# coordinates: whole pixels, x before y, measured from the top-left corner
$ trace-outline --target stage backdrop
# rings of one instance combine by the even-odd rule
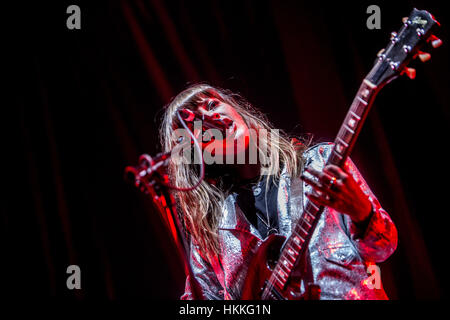
[[[430,10],[442,24],[439,35],[445,42],[425,65],[416,63],[417,80],[401,78],[384,89],[377,98],[352,157],[385,209],[389,212],[399,231],[399,248],[381,267],[385,289],[392,299],[434,299],[444,297],[448,230],[448,168],[449,88],[448,13],[441,2],[429,1],[362,2],[358,4],[336,1],[332,4],[321,1],[178,1],[136,0],[132,1],[61,1],[51,4],[37,3],[6,6],[5,52],[4,103],[2,107],[2,159],[4,176],[1,206],[2,210],[2,279],[9,296],[120,299],[135,297],[177,299],[184,290],[184,274],[168,232],[150,200],[124,181],[123,170],[143,153],[155,154],[160,151],[158,136],[162,107],[174,96],[191,83],[206,82],[239,92],[267,114],[276,127],[297,135],[313,133],[316,142],[332,141],[362,79],[370,69],[379,49],[386,46],[390,32],[400,28],[402,16],[407,16],[413,7]],[[73,264],[81,267],[82,289],[70,291],[66,286],[66,267]],[[81,7],[81,30],[68,30],[66,7],[75,3]],[[381,30],[368,30],[366,7],[375,3],[381,8]]]

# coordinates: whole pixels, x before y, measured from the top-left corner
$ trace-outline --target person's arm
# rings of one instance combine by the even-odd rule
[[[219,281],[215,272],[213,268],[206,258],[202,255],[198,245],[191,241],[191,248],[190,261],[193,273],[199,284],[200,289],[201,289],[205,299],[212,300],[220,300],[224,299],[223,292],[223,288]],[[179,298],[182,300],[193,300],[192,291],[191,289],[189,275],[186,280],[185,290],[184,294]]]
[[[356,167],[350,159],[348,159],[344,168],[340,168],[334,165],[327,165],[322,171],[316,169],[311,166],[305,169],[307,172],[317,178],[317,180],[312,179],[304,175],[302,177],[304,181],[313,187],[314,192],[306,194],[310,200],[320,205],[327,206],[343,214],[344,226],[350,238],[364,260],[374,262],[381,262],[385,260],[395,251],[397,244],[397,231],[391,219],[387,213],[381,206]]]
[[[387,259],[396,249],[398,239],[397,230],[389,215],[381,206],[379,202],[356,167],[350,159],[346,163],[346,171],[351,174],[356,183],[359,184],[360,188],[370,201],[372,207],[369,215],[362,221],[355,222],[348,215],[344,215],[344,220],[346,224],[349,236],[355,245],[363,259],[367,261],[381,262]]]

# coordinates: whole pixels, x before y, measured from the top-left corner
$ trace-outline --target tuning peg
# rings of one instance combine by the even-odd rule
[[[428,41],[432,43],[431,44],[433,48],[437,48],[443,44],[442,40],[433,35],[431,35],[428,40]]]
[[[429,60],[430,60],[431,56],[430,54],[425,52],[419,51],[418,54],[419,59],[423,62],[425,62]]]
[[[411,80],[415,79],[416,75],[416,70],[413,68],[406,68],[405,67],[404,72]]]

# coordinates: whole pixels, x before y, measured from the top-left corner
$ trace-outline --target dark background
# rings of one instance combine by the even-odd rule
[[[424,64],[415,63],[418,78],[413,81],[403,77],[390,84],[378,96],[352,156],[355,162],[384,207],[391,215],[399,231],[399,249],[381,266],[385,290],[392,299],[437,299],[445,296],[448,225],[448,169],[446,153],[449,123],[448,37],[449,15],[444,9],[444,2],[430,1],[361,2],[285,1],[150,1],[74,1],[20,3],[2,7],[5,22],[3,43],[5,88],[2,110],[2,157],[4,177],[1,203],[2,291],[12,297],[60,297],[72,299],[119,299],[134,298],[177,299],[184,290],[184,273],[165,226],[149,199],[123,180],[123,167],[136,163],[140,153],[154,154],[160,151],[157,133],[162,107],[189,84],[204,81],[239,92],[269,115],[275,126],[293,134],[313,133],[316,141],[332,141],[360,83],[371,67],[378,50],[386,46],[390,32],[400,28],[402,19],[415,7],[431,11],[443,26],[437,35],[445,41],[442,47],[432,52],[432,60]],[[82,291],[69,291],[66,287],[66,267],[71,264],[80,265],[82,273]],[[375,3],[381,7],[381,31],[366,28],[367,6]],[[68,30],[66,9],[71,3],[81,6],[81,30]]]

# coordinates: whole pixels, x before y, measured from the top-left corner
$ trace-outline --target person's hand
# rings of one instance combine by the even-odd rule
[[[350,216],[353,221],[357,223],[366,220],[369,216],[372,210],[372,205],[368,198],[361,189],[354,179],[352,175],[335,165],[326,165],[322,172],[308,166],[305,170],[318,179],[316,182],[302,174],[301,178],[314,189],[312,193],[306,193],[306,196],[317,205],[327,206]]]

